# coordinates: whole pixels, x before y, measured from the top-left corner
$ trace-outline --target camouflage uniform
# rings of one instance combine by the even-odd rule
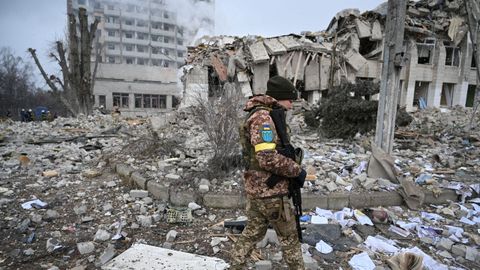
[[[282,247],[283,256],[290,269],[304,269],[303,259],[296,229],[295,219],[288,195],[288,178],[298,177],[302,168],[294,161],[280,154],[275,150],[275,146],[281,143],[279,138],[276,134],[275,126],[268,110],[278,103],[274,98],[265,95],[251,97],[244,110],[251,111],[259,107],[264,108],[254,111],[246,121],[241,134],[245,139],[244,151],[252,151],[250,166],[244,173],[245,188],[247,195],[247,201],[246,214],[248,218],[248,223],[241,236],[234,246],[232,253],[232,269],[243,269],[247,258],[253,249],[254,245],[264,237],[269,223],[274,227]],[[271,188],[266,185],[266,181],[272,173],[286,178]]]

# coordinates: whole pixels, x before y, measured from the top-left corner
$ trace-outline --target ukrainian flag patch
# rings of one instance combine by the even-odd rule
[[[263,124],[262,127],[261,132],[262,140],[265,142],[272,142],[273,140],[273,132],[270,126],[270,124]]]

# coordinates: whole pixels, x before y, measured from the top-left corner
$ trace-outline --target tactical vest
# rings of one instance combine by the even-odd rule
[[[264,171],[260,166],[255,156],[255,151],[254,146],[250,142],[247,137],[246,133],[247,127],[248,129],[247,123],[250,117],[256,112],[260,110],[266,110],[270,112],[272,108],[265,106],[258,106],[249,111],[249,112],[240,126],[239,135],[242,148],[242,153],[245,164],[246,170]]]

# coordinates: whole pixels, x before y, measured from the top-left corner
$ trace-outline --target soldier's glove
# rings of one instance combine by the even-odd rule
[[[296,184],[297,184],[299,188],[302,188],[304,185],[307,174],[306,170],[302,169],[299,175],[300,176],[297,176],[294,180]]]

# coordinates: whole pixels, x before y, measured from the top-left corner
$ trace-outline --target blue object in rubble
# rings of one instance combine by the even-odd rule
[[[300,221],[303,222],[310,222],[311,218],[311,216],[309,215],[304,215],[300,217]]]

